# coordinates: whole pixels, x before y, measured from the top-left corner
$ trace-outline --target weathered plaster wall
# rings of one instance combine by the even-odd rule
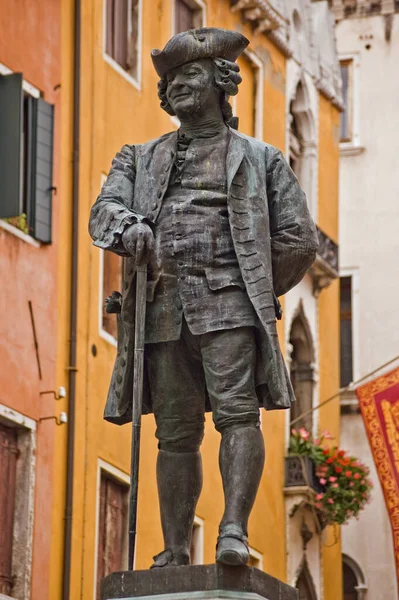
[[[337,40],[340,56],[354,56],[355,62],[353,85],[354,100],[353,113],[356,137],[352,155],[349,148],[340,157],[340,264],[343,274],[356,273],[356,289],[354,297],[353,316],[354,379],[358,379],[399,354],[399,330],[397,325],[398,271],[399,241],[397,230],[399,218],[399,205],[397,199],[397,169],[399,114],[397,108],[399,89],[398,66],[399,55],[399,14],[392,15],[391,41],[385,39],[386,18],[382,16],[343,20],[337,24]],[[359,522],[352,523],[343,530],[343,551],[356,560],[365,574],[370,597],[397,598],[395,571],[389,520],[372,460],[361,417],[344,415],[342,419],[343,446],[369,464],[376,487],[371,504],[361,516]]]
[[[56,406],[52,396],[39,396],[39,391],[52,389],[66,382],[55,378],[56,352],[58,227],[59,206],[63,196],[60,186],[59,140],[60,130],[60,70],[60,7],[57,1],[38,0],[33,3],[26,0],[3,0],[0,5],[0,21],[3,25],[0,40],[0,62],[14,72],[21,72],[25,80],[40,90],[45,100],[55,105],[54,172],[54,184],[57,188],[57,194],[53,196],[53,243],[48,246],[36,247],[0,228],[0,280],[4,308],[0,324],[0,403],[12,408],[36,421],[41,417],[55,414]],[[33,558],[31,586],[31,598],[48,598],[49,563],[51,532],[48,521],[51,510],[53,483],[53,449],[54,421],[46,421],[39,424],[37,431],[36,464],[36,483],[34,505],[34,531],[32,553]],[[28,301],[32,301],[38,341],[43,380],[39,380]]]

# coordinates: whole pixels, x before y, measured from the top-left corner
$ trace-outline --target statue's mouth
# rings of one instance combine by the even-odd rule
[[[173,97],[173,100],[175,100],[186,97],[190,96],[190,93],[180,93],[182,94],[178,94]]]

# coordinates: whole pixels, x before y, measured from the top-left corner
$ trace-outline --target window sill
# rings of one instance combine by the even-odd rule
[[[115,347],[117,347],[117,339],[102,328],[100,328],[100,337],[106,341],[110,344]]]
[[[30,236],[26,234],[16,227],[12,225],[1,219],[0,220],[0,229],[4,229],[13,235],[36,248],[40,248],[41,246],[40,242],[39,242]],[[2,600],[1,595],[0,600]]]
[[[128,82],[139,91],[141,91],[141,86],[139,81],[134,78],[126,71],[112,58],[104,52],[103,57],[106,62],[118,73]]]
[[[360,145],[341,143],[340,146],[340,155],[343,156],[354,156],[362,154],[365,150],[365,147]]]

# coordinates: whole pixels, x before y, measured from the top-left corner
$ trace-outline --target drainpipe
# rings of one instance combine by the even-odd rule
[[[75,438],[76,379],[77,331],[78,264],[78,229],[79,223],[78,219],[79,197],[79,145],[80,123],[80,61],[81,39],[81,0],[75,0],[74,5],[74,64],[73,87],[73,156],[72,179],[72,199],[71,266],[70,315],[70,327],[69,372],[69,392],[67,454],[67,471],[64,546],[63,569],[63,591],[62,596],[63,600],[70,600],[71,559],[72,541],[73,507],[74,450]]]

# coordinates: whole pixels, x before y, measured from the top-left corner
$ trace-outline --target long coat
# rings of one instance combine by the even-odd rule
[[[235,250],[247,293],[259,318],[256,382],[259,401],[267,410],[289,408],[295,398],[279,344],[276,328],[276,317],[281,319],[281,309],[277,297],[287,292],[300,281],[314,260],[318,244],[315,226],[309,214],[305,195],[279,149],[232,130],[226,158],[227,200],[230,228]],[[173,165],[177,142],[177,133],[173,132],[142,145],[125,145],[115,158],[111,170],[91,213],[89,230],[96,246],[126,257],[121,310],[118,316],[118,350],[103,418],[121,425],[131,420],[134,338],[135,269],[133,261],[124,250],[121,240],[122,232],[128,224],[145,221],[152,225],[156,233],[156,224]],[[143,413],[151,412],[151,401],[145,372]],[[151,300],[155,289],[148,289],[146,298]]]

